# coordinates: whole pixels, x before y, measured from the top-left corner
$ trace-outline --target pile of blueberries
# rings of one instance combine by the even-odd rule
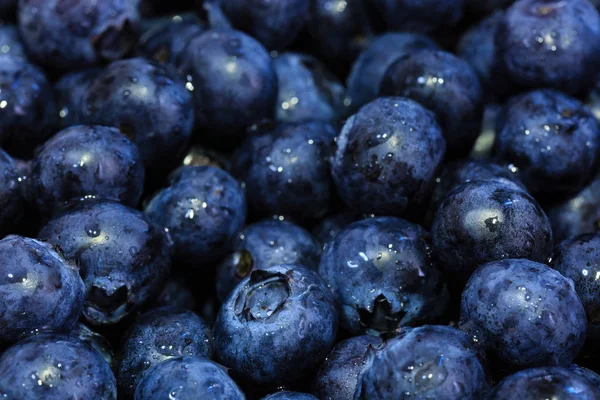
[[[394,400],[399,399],[456,400],[600,400],[600,183],[600,0],[0,0],[0,398],[12,400]]]

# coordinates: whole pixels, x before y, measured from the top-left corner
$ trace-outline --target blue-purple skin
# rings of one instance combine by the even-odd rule
[[[331,241],[348,225],[356,220],[357,216],[353,213],[347,210],[328,216],[327,216],[320,220],[318,224],[313,227],[312,234],[315,239],[322,249],[323,247]]]
[[[560,196],[577,193],[591,180],[600,157],[600,125],[590,110],[578,100],[554,90],[536,90],[511,99],[506,106],[499,124],[499,128],[494,145],[494,152],[500,160],[515,165],[520,171],[522,180],[532,194],[547,194]]]
[[[65,332],[71,329],[81,314],[85,297],[85,288],[76,266],[66,261],[48,245],[37,240],[10,234],[0,241],[0,278],[0,339],[0,344],[12,344],[25,337],[42,332]]]
[[[422,34],[412,33],[386,33],[374,39],[360,54],[354,63],[346,83],[346,102],[349,102],[348,113],[356,112],[364,105],[375,99],[379,91],[381,80],[389,66],[396,60],[401,57],[422,49],[438,49],[437,43]]]
[[[424,204],[445,153],[446,145],[440,128],[433,113],[414,101],[399,97],[386,97],[375,99],[346,121],[337,139],[337,149],[331,163],[331,171],[340,197],[354,211],[379,215],[401,216],[411,207],[417,207]]]
[[[553,399],[563,399],[594,400],[600,398],[600,389],[585,378],[566,368],[558,367],[541,367],[523,370],[507,377],[497,384],[485,399],[492,400],[508,400],[518,398],[524,400]]]
[[[315,396],[305,393],[285,391],[274,393],[262,398],[261,400],[319,400]]]
[[[77,263],[86,287],[86,298],[83,316],[92,325],[109,325],[117,323],[132,313],[160,293],[171,267],[169,239],[161,227],[151,223],[148,217],[139,211],[115,202],[99,201],[79,203],[52,219],[48,223],[39,233],[38,237],[57,248],[65,258]]]
[[[134,400],[157,400],[166,399],[170,396],[183,399],[224,400],[244,400],[245,396],[238,386],[229,376],[225,368],[209,360],[192,356],[172,358],[160,363],[149,369],[136,388]]]
[[[7,24],[0,22],[0,54],[7,54],[20,57],[26,58],[27,56],[25,50],[24,45],[22,41],[18,30],[16,26],[11,24]],[[2,5],[0,4],[0,19],[2,12]]]
[[[232,173],[243,183],[250,207],[258,215],[264,216],[276,214],[287,215],[300,221],[321,218],[326,214],[335,191],[330,172],[330,159],[334,152],[336,131],[330,124],[319,122],[310,122],[299,124],[278,126],[274,131],[261,135],[254,135],[248,138],[235,153],[232,159]]]
[[[350,332],[356,334],[362,331],[388,333],[402,327],[419,325],[431,322],[443,314],[449,296],[442,272],[435,264],[429,244],[430,239],[429,234],[417,225],[401,219],[390,217],[378,217],[365,219],[351,224],[339,233],[334,240],[326,245],[319,266],[319,272],[336,297],[340,311],[342,325]]]
[[[99,334],[93,331],[83,323],[77,322],[68,334],[70,336],[82,341],[90,346],[100,354],[112,369],[114,366],[114,353],[111,345],[109,341]]]
[[[172,177],[170,186],[157,193],[145,208],[145,212],[152,221],[168,230],[174,243],[174,257],[196,267],[201,268],[225,255],[232,245],[232,241],[244,224],[246,216],[246,202],[243,190],[239,183],[225,171],[212,167],[183,167]]]
[[[551,267],[573,281],[575,289],[585,308],[588,320],[588,344],[594,346],[600,337],[600,281],[596,279],[600,274],[600,233],[583,235],[563,241],[555,250],[552,259]]]
[[[222,10],[229,19],[234,27],[246,32],[254,37],[270,50],[283,50],[293,43],[305,25],[309,17],[309,6],[310,0],[284,0],[273,2],[261,0],[220,0]]]
[[[5,19],[3,18],[13,19],[15,10],[16,10],[17,6],[18,0],[0,0],[0,18]]]
[[[217,294],[220,300],[224,301],[233,289],[254,270],[263,269],[282,264],[291,264],[300,265],[313,270],[317,270],[321,252],[319,247],[309,232],[299,226],[287,221],[271,220],[264,220],[244,227],[236,237],[231,254],[217,267],[217,280],[216,284]]]
[[[152,310],[140,316],[135,320],[121,347],[116,374],[118,378],[119,392],[129,396],[133,396],[138,383],[150,368],[166,360],[177,357],[192,356],[210,359],[211,353],[210,341],[211,333],[209,326],[199,317],[191,311],[177,311],[167,308]]]
[[[276,115],[276,119],[281,122],[296,123],[311,121],[328,121],[335,122],[345,113],[343,104],[345,88],[326,68],[318,59],[306,54],[288,52],[282,54],[273,60],[278,82],[278,93]]]
[[[547,217],[535,199],[511,181],[500,178],[492,181],[474,181],[458,186],[452,190],[443,202],[435,216],[432,227],[433,247],[440,266],[459,280],[466,281],[476,268],[487,262],[509,258],[525,258],[540,262],[546,262],[551,255],[553,246],[551,227]]]
[[[511,79],[517,84],[527,87],[540,87],[553,88],[572,94],[587,90],[597,71],[600,60],[600,14],[588,0],[574,0],[565,2],[561,0],[522,0],[515,3],[509,8],[497,29],[495,39],[498,61]]]
[[[390,0],[376,0],[375,3],[378,10],[386,24],[389,30],[417,32],[428,34],[442,33],[451,29],[458,23],[462,16],[464,11],[464,0],[406,0],[402,1]]]
[[[569,370],[582,377],[583,377],[595,387],[600,389],[600,375],[593,371],[587,368],[574,364],[568,367]]]
[[[0,149],[0,238],[15,231],[23,219],[25,211],[24,196],[25,182],[23,182],[22,175],[14,161],[7,153]]]
[[[64,128],[75,125],[82,124],[83,120],[81,106],[84,93],[93,80],[103,71],[99,68],[90,68],[85,70],[68,73],[62,76],[54,85],[54,92],[58,113],[58,124],[60,128]]]
[[[54,131],[58,116],[51,86],[48,82],[42,70],[21,57],[10,55],[0,55],[0,104],[4,105],[0,110],[0,144],[3,149],[14,155],[22,157],[30,157],[35,147],[45,141]]]
[[[324,360],[334,344],[338,326],[338,316],[333,296],[322,279],[314,272],[304,267],[292,265],[282,265],[254,271],[237,286],[222,306],[213,329],[214,339],[214,351],[221,362],[238,381],[253,385],[262,385],[273,388],[301,380]]]
[[[343,3],[333,3],[327,0],[310,0],[310,16],[306,26],[306,31],[313,40],[310,45],[323,57],[327,59],[352,62],[369,43],[375,34],[368,16],[368,11],[366,5],[363,1],[350,1]]]
[[[257,41],[244,33],[233,30],[216,30],[203,33],[190,41],[181,59],[179,70],[188,80],[187,86],[193,93],[195,105],[195,126],[203,140],[225,146],[224,142],[230,139],[243,137],[246,129],[253,124],[274,117],[277,94],[277,77],[271,57],[265,48]]]
[[[0,395],[10,399],[51,400],[78,399],[91,399],[116,400],[117,396],[116,380],[108,364],[97,351],[87,344],[75,338],[64,335],[44,334],[26,339],[7,349],[0,358]]]
[[[35,201],[39,210],[44,214],[50,214],[72,199],[94,196],[98,198],[114,200],[133,207],[138,204],[142,193],[145,173],[142,159],[137,146],[115,129],[109,127],[79,125],[62,130],[41,146],[37,151],[33,160],[32,181],[36,194]]]
[[[579,353],[586,339],[587,327],[587,319],[583,305],[576,292],[572,281],[546,265],[525,259],[505,259],[484,264],[472,275],[463,292],[461,302],[460,328],[474,338],[485,350],[510,368],[519,369],[542,366],[568,366]]]
[[[379,95],[384,96],[401,96],[413,99],[436,113],[446,140],[448,155],[456,157],[468,154],[481,131],[481,125],[483,113],[483,92],[477,75],[474,69],[465,61],[448,52],[436,50],[423,50],[398,59],[390,65],[381,81]]]
[[[87,124],[94,125],[113,126],[137,144],[148,171],[167,168],[169,164],[174,165],[185,150],[191,138],[194,123],[193,100],[192,95],[185,86],[185,82],[173,68],[140,58],[133,58],[112,63],[90,83],[81,100],[83,120]]]
[[[20,0],[18,14],[19,27],[30,57],[41,65],[57,69],[72,69],[88,67],[122,58],[131,50],[137,39],[137,31],[140,17],[138,7],[141,0],[79,0],[66,2],[62,0]]]
[[[371,348],[376,348],[382,344],[383,340],[379,337],[368,335],[356,336],[338,343],[329,354],[321,366],[312,383],[312,393],[321,399],[334,400],[353,400],[357,390],[358,378],[362,374],[366,367],[366,359]]]
[[[452,327],[431,325],[417,328],[403,329],[398,336],[388,341],[379,349],[372,349],[359,380],[358,389],[355,399],[376,400],[398,399],[412,397],[422,399],[436,399],[440,400],[469,399],[475,400],[483,398],[489,389],[489,379],[486,372],[486,364],[475,344],[466,334]]]

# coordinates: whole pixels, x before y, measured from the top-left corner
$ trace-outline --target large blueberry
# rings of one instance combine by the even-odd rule
[[[347,80],[347,89],[345,102],[349,107],[349,111],[356,112],[361,107],[376,98],[380,87],[381,80],[389,66],[397,59],[421,49],[434,49],[438,47],[434,41],[423,35],[414,33],[387,33],[373,40],[366,49],[362,51],[354,63]]]
[[[247,226],[238,234],[233,247],[234,252],[227,257],[219,266],[217,270],[217,282],[216,287],[219,298],[223,301],[235,287],[255,269],[263,269],[273,266],[284,264],[302,265],[310,269],[317,270],[320,256],[320,249],[308,231],[288,221],[270,220],[265,220]]]
[[[112,199],[130,206],[136,206],[141,196],[144,182],[144,168],[138,148],[128,139],[113,128],[98,126],[83,126],[79,125],[65,129],[58,133],[39,148],[33,161],[32,179],[36,194],[35,202],[42,213],[49,213],[61,207],[71,199],[89,197]]]
[[[184,167],[171,179],[171,185],[157,193],[145,208],[146,213],[152,221],[168,230],[174,243],[175,258],[192,265],[203,266],[218,259],[230,248],[233,239],[243,225],[246,217],[246,204],[243,190],[237,181],[223,170],[211,167]]]
[[[555,399],[563,399],[594,400],[600,398],[600,389],[592,383],[576,373],[565,368],[557,367],[541,367],[535,368],[527,369],[511,375],[504,379],[494,387],[493,391],[488,395],[487,399],[492,400],[508,400],[518,398],[522,400]]]
[[[588,0],[521,0],[514,3],[507,11],[497,30],[495,39],[498,61],[512,80],[518,84],[529,87],[550,87],[570,93],[576,93],[586,89],[597,71],[600,59],[600,14]]]
[[[552,232],[548,219],[536,201],[527,193],[511,181],[499,179],[484,181],[473,181],[459,186],[452,190],[440,207],[434,219],[432,228],[433,246],[441,267],[459,279],[466,280],[477,267],[486,262],[509,258],[525,258],[545,263],[552,253]]]
[[[375,336],[365,335],[351,338],[338,343],[324,361],[312,384],[312,392],[320,398],[330,400],[353,400],[357,389],[358,379],[366,367],[366,360],[371,348],[375,348],[383,343],[382,339]]]
[[[587,321],[584,308],[574,289],[572,281],[546,265],[523,259],[508,259],[483,264],[471,277],[462,293],[460,323],[461,329],[469,333],[489,352],[512,368],[520,368],[550,365],[564,366],[570,364],[579,353],[585,341],[587,329]]]
[[[84,93],[92,81],[101,73],[102,69],[98,68],[85,69],[85,70],[68,73],[62,76],[54,85],[54,92],[56,100],[59,118],[59,126],[63,128],[80,124],[83,122],[81,106]]]
[[[12,399],[45,400],[88,399],[116,400],[117,396],[116,380],[108,364],[97,351],[83,341],[64,335],[45,334],[26,339],[7,349],[0,358],[0,397]]]
[[[24,204],[23,191],[26,187],[21,174],[12,158],[0,148],[0,238],[10,233],[14,233],[24,216],[25,210]]]
[[[521,178],[532,193],[546,193],[558,195],[575,193],[583,188],[593,176],[595,168],[600,160],[600,126],[591,111],[579,101],[557,91],[547,90],[537,90],[511,99],[504,110],[495,141],[494,150],[497,156],[503,161],[514,164],[521,171]]]
[[[154,366],[146,373],[138,385],[135,394],[135,400],[159,400],[171,398],[176,399],[228,400],[244,400],[245,396],[233,380],[229,377],[225,368],[209,360],[192,356],[170,358]]]
[[[359,391],[354,399],[375,400],[398,399],[412,397],[422,399],[435,399],[439,400],[470,399],[476,400],[484,397],[489,387],[489,380],[486,374],[485,366],[477,347],[467,335],[454,328],[434,325],[411,329],[403,329],[398,337],[391,339],[380,349],[372,350],[363,373],[359,378]]]
[[[277,78],[272,60],[263,46],[251,37],[241,32],[233,30],[217,30],[204,33],[191,40],[182,55],[179,69],[188,79],[186,87],[193,92],[195,105],[195,125],[204,140],[215,143],[223,147],[227,146],[226,141],[243,135],[247,127],[266,118],[270,118],[274,115],[277,96]]]
[[[211,331],[207,324],[199,317],[191,311],[177,311],[167,308],[153,310],[140,316],[135,320],[121,347],[118,364],[116,371],[120,391],[128,396],[133,395],[139,382],[148,369],[170,358],[186,356],[194,356],[209,358],[211,353],[210,342]]]
[[[239,284],[223,304],[213,329],[215,350],[217,356],[225,366],[231,370],[232,375],[249,384],[261,384],[276,387],[282,384],[298,381],[322,362],[334,344],[338,323],[338,318],[334,299],[323,280],[314,272],[303,267],[291,265],[284,265],[253,271],[250,276]]]
[[[7,54],[26,58],[26,52],[18,30],[16,26],[11,24],[6,24],[0,21],[0,54]],[[0,17],[1,19],[2,9],[1,11],[2,5],[1,6],[2,0],[0,0]]]
[[[299,220],[320,218],[326,214],[335,189],[331,179],[330,166],[330,159],[334,152],[336,131],[330,124],[317,122],[294,125],[283,125],[266,134],[250,136],[234,155],[232,162],[232,173],[243,182],[250,207],[259,215],[288,215]]]
[[[150,222],[148,218],[141,212],[115,202],[85,202],[76,205],[53,219],[41,230],[38,237],[54,246],[68,259],[78,264],[80,272],[86,286],[86,300],[83,314],[89,323],[99,325],[113,324],[123,319],[159,293],[170,270],[170,250],[168,240],[163,230]]]
[[[403,215],[409,207],[422,205],[426,200],[438,168],[445,154],[445,141],[434,114],[412,100],[399,97],[387,97],[377,99],[361,108],[359,112],[348,119],[337,138],[337,151],[332,160],[332,174],[340,196],[352,209],[364,213],[370,213],[382,215]]]
[[[9,235],[0,241],[0,344],[13,343],[24,337],[41,332],[66,332],[75,324],[82,311],[85,295],[85,287],[75,266],[66,261],[48,245],[36,240],[14,235]]]
[[[25,157],[30,157],[35,147],[43,142],[52,133],[57,121],[57,114],[51,86],[48,82],[42,70],[18,56],[0,54],[0,145],[12,154]]]
[[[396,30],[420,32],[425,33],[439,33],[451,29],[458,23],[462,16],[464,11],[464,0],[405,0],[401,1],[393,0],[376,0],[375,3],[382,17],[390,30]]]
[[[305,393],[285,391],[274,393],[262,398],[261,400],[319,400],[315,396]]]
[[[435,50],[422,50],[397,60],[390,65],[381,81],[380,94],[386,96],[403,96],[415,100],[436,113],[446,140],[448,153],[455,156],[468,154],[481,131],[481,123],[483,112],[483,94],[478,77],[472,67],[465,61],[447,52]]]
[[[335,121],[343,115],[344,88],[341,84],[326,68],[320,61],[309,55],[298,53],[284,53],[274,59],[274,65],[278,81],[278,94],[276,116],[278,121],[295,123],[309,121]]]
[[[392,332],[401,327],[418,325],[432,321],[441,316],[448,301],[448,294],[442,273],[434,262],[429,245],[429,234],[419,226],[398,218],[389,217],[367,218],[349,225],[339,233],[333,241],[327,244],[321,258],[319,272],[335,295],[341,310],[341,322],[353,334],[361,331]]]
[[[128,53],[136,41],[136,32],[140,17],[138,7],[140,0],[29,0],[21,0],[19,4],[18,17],[20,31],[29,53],[38,62],[49,67],[64,69],[81,68],[121,58]]]

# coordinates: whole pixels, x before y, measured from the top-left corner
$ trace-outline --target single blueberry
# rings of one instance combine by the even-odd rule
[[[25,58],[27,57],[25,49],[19,32],[16,26],[11,24],[7,24],[0,21],[0,54],[7,54],[11,55]],[[0,19],[2,15],[2,0],[0,0]]]
[[[389,30],[411,31],[431,34],[436,33],[442,33],[455,27],[463,15],[465,0],[405,0],[401,1],[391,0],[376,0],[375,3]]]
[[[13,233],[20,224],[23,219],[25,213],[24,196],[26,188],[23,176],[16,163],[7,153],[0,149],[0,238],[10,233]]]
[[[319,400],[315,396],[305,393],[285,391],[274,393],[262,398],[261,400]]]
[[[249,384],[271,386],[276,387],[285,383],[292,383],[300,380],[322,362],[334,344],[338,325],[338,317],[334,299],[323,280],[315,272],[303,267],[292,265],[283,265],[255,271],[237,286],[222,306],[213,329],[215,353],[224,365],[231,370],[232,375]]]
[[[399,97],[387,97],[377,99],[361,108],[359,112],[348,119],[337,138],[337,151],[332,160],[332,173],[339,195],[354,210],[362,213],[401,216],[411,207],[423,205],[445,153],[445,141],[434,114],[412,100]]]
[[[86,399],[116,400],[117,396],[116,380],[109,365],[99,353],[83,341],[64,335],[44,334],[26,339],[7,349],[0,358],[0,396],[11,399],[47,400]]]
[[[95,325],[108,325],[117,323],[132,313],[159,293],[170,270],[170,251],[168,239],[163,230],[150,222],[142,212],[114,202],[101,201],[77,204],[52,220],[41,230],[38,237],[56,247],[67,259],[77,263],[80,268],[80,273],[86,286],[86,298],[83,315],[88,322]]]
[[[65,129],[58,133],[37,150],[33,163],[32,178],[36,194],[35,202],[42,213],[51,213],[72,199],[92,197],[115,200],[130,206],[136,206],[141,196],[144,182],[144,168],[138,148],[128,139],[113,128],[98,126],[84,126],[80,125]]]
[[[172,358],[157,364],[148,370],[138,385],[135,392],[134,400],[159,400],[171,398],[176,399],[228,400],[244,400],[245,396],[233,380],[229,377],[225,368],[209,360],[192,356]]]
[[[65,128],[83,123],[83,115],[81,107],[83,97],[88,87],[91,83],[103,70],[99,68],[92,68],[84,70],[68,73],[62,76],[54,85],[54,92],[56,100],[59,118],[58,120],[60,128]]]
[[[80,340],[90,346],[100,354],[112,369],[114,366],[114,353],[110,342],[101,335],[93,331],[83,323],[77,322],[68,334],[70,336]]]
[[[514,183],[500,178],[496,180],[474,181],[459,186],[452,190],[435,215],[432,228],[433,246],[441,267],[457,279],[466,281],[473,271],[483,263],[508,258],[526,258],[540,262],[546,262],[551,254],[553,245],[551,228],[547,217],[535,199]]]
[[[359,379],[359,392],[355,395],[355,399],[384,400],[411,397],[422,399],[436,399],[440,400],[469,399],[483,399],[489,388],[489,383],[484,362],[477,347],[467,335],[452,327],[432,325],[411,329],[403,329],[398,336],[388,341],[379,349],[370,351],[367,362]]]

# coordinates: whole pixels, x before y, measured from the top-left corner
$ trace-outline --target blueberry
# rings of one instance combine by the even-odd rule
[[[554,365],[559,366],[569,365],[579,353],[585,341],[587,329],[587,322],[584,308],[574,289],[572,281],[545,265],[525,259],[508,259],[483,264],[471,277],[462,293],[460,323],[461,329],[473,336],[485,349],[510,367],[515,369],[522,368]]]
[[[183,279],[171,278],[165,284],[163,289],[150,306],[155,308],[164,307],[168,307],[175,310],[194,310],[196,307],[196,300],[194,295],[190,288],[186,284]]]
[[[520,168],[522,180],[533,194],[544,193],[555,195],[573,194],[582,189],[592,178],[600,156],[600,126],[588,108],[575,99],[556,91],[546,90],[537,90],[511,99],[504,110],[493,150],[499,158]]]
[[[457,279],[466,281],[473,271],[483,263],[508,258],[525,258],[544,263],[552,253],[552,232],[548,219],[536,201],[527,193],[510,181],[501,179],[492,181],[474,181],[455,187],[441,205],[435,217],[432,228],[433,246],[441,266],[449,273],[453,274]]]
[[[357,336],[338,343],[324,361],[312,384],[313,393],[320,398],[330,400],[353,400],[357,389],[358,379],[366,367],[366,358],[371,348],[376,348],[384,342],[378,337],[366,335],[364,336]]]
[[[89,197],[112,199],[130,206],[137,206],[142,193],[144,178],[144,168],[140,154],[136,146],[114,128],[98,126],[83,126],[79,125],[65,129],[58,133],[39,148],[33,161],[32,178],[36,193],[35,202],[42,213],[50,213],[60,207],[71,199]]]
[[[204,321],[191,311],[177,311],[167,308],[153,310],[140,316],[136,319],[124,341],[120,351],[118,365],[116,371],[120,392],[128,396],[133,395],[138,384],[148,369],[166,360],[177,357],[190,356],[196,356],[209,359],[211,354],[210,343],[211,330]]]
[[[309,15],[309,0],[287,0],[274,2],[261,0],[221,0],[221,6],[224,12],[235,27],[247,32],[260,41],[267,49],[282,50],[294,41],[307,22]]]
[[[15,161],[6,153],[0,149],[0,238],[10,233],[14,232],[16,226],[19,226],[24,217],[25,209],[23,201],[23,190],[25,186],[22,176]]]
[[[468,154],[481,130],[481,123],[483,112],[483,93],[477,75],[471,66],[465,61],[456,57],[450,53],[436,50],[422,50],[397,60],[389,66],[381,82],[380,95],[389,96],[402,96],[410,98],[419,102],[436,113],[446,140],[448,154],[456,156]]]
[[[0,21],[0,54],[7,54],[20,57],[27,58],[25,50],[24,45],[21,39],[20,34],[16,26],[11,24],[5,24]],[[0,19],[2,14],[2,0],[0,0]]]
[[[101,73],[102,69],[98,68],[91,68],[84,70],[65,74],[54,84],[54,92],[57,104],[59,119],[59,127],[64,128],[80,124],[84,121],[81,108],[81,104],[85,91],[94,79]]]
[[[225,369],[212,361],[192,356],[172,358],[158,364],[148,370],[138,385],[135,394],[135,400],[158,400],[171,398],[190,399],[223,400],[245,400],[244,395],[236,384],[228,375]]]
[[[115,202],[86,202],[77,205],[49,221],[39,234],[39,238],[57,247],[66,258],[78,263],[81,275],[86,286],[86,299],[83,314],[87,321],[96,325],[104,325],[115,324],[136,310],[159,293],[170,270],[170,257],[168,239],[161,228],[155,225],[141,212]]]
[[[57,118],[56,106],[53,99],[52,87],[48,82],[42,70],[18,56],[0,54],[0,145],[12,154],[24,157],[30,157],[34,148],[45,140],[53,133]]]
[[[588,0],[574,0],[565,2],[561,0],[520,0],[513,4],[507,11],[497,30],[495,39],[498,61],[515,83],[528,87],[547,87],[559,89],[569,93],[577,93],[585,89],[597,71],[600,60],[600,14]]]
[[[375,3],[389,30],[397,30],[418,32],[425,33],[440,33],[453,28],[458,23],[462,16],[464,11],[464,0],[406,0],[402,1],[390,0],[376,0]]]
[[[279,89],[277,102],[276,117],[278,121],[296,123],[310,121],[336,121],[344,112],[343,102],[345,89],[337,79],[314,57],[299,53],[284,53],[274,59],[274,65],[277,76]]]
[[[183,260],[196,266],[203,266],[216,260],[225,254],[230,247],[233,239],[244,224],[246,213],[246,204],[243,190],[237,181],[223,170],[211,167],[184,167],[172,178],[171,185],[157,193],[146,207],[145,212],[153,222],[169,230],[174,246],[174,254],[177,260]]]
[[[312,233],[315,239],[322,248],[329,242],[333,240],[345,227],[356,220],[356,216],[350,211],[346,210],[323,218],[318,224],[314,226]]]
[[[80,315],[83,307],[85,295],[85,287],[75,266],[67,262],[48,245],[36,240],[14,235],[9,235],[0,241],[0,279],[0,343],[5,344],[13,343],[22,338],[41,332],[66,332],[73,326]]]
[[[250,207],[259,215],[283,214],[299,220],[320,218],[326,214],[335,190],[331,180],[329,160],[334,151],[336,131],[330,124],[315,122],[296,125],[283,125],[266,134],[250,136],[233,156],[232,165],[232,173],[243,182]]]
[[[332,160],[332,174],[341,198],[354,210],[364,213],[370,213],[382,215],[403,215],[409,207],[422,205],[425,201],[445,152],[445,141],[434,114],[412,100],[399,97],[378,98],[364,107],[359,112],[348,119],[337,139],[337,151]]]
[[[262,398],[261,400],[319,400],[315,396],[305,393],[285,391],[281,391],[283,392],[278,392],[267,396]]]
[[[326,245],[318,271],[335,295],[339,304],[342,323],[345,328],[355,334],[361,331],[392,332],[401,327],[417,325],[429,322],[441,316],[448,301],[448,292],[441,272],[434,263],[429,245],[429,235],[419,226],[398,218],[388,217],[380,217],[366,219],[349,225],[340,232],[333,241]]]
[[[376,98],[380,87],[381,80],[389,66],[397,59],[421,49],[434,49],[438,47],[435,42],[423,35],[414,33],[388,33],[378,37],[372,41],[366,49],[362,51],[354,63],[347,80],[346,102],[351,112],[356,112],[364,105]]]
[[[217,356],[226,367],[231,369],[232,376],[237,376],[242,382],[276,387],[285,383],[292,383],[301,379],[322,362],[334,344],[338,323],[338,317],[333,297],[322,279],[314,272],[303,267],[292,265],[283,265],[255,271],[237,286],[222,306],[213,329],[215,350]]]
[[[38,62],[46,66],[61,69],[67,69],[87,67],[106,61],[116,60],[126,55],[135,43],[139,17],[138,6],[141,0],[73,0],[65,2],[64,0],[20,0],[18,14],[19,28],[30,55]]]
[[[239,31],[214,30],[204,33],[191,40],[182,56],[179,69],[188,79],[187,88],[193,92],[195,104],[196,129],[203,135],[204,140],[226,146],[223,142],[243,135],[247,127],[266,118],[270,118],[274,115],[277,96],[277,78],[272,60],[263,46],[251,37]]]
[[[320,249],[310,234],[304,229],[288,221],[270,220],[265,220],[247,226],[238,234],[233,247],[234,252],[227,257],[217,268],[217,294],[221,300],[225,300],[231,291],[254,270],[263,269],[282,264],[290,264],[301,265],[313,270],[317,270],[320,257]]]
[[[535,400],[543,398],[562,399],[593,400],[599,398],[600,394],[600,389],[584,378],[565,368],[555,367],[539,367],[524,370],[509,376],[496,385],[492,392],[488,395],[487,399],[492,400],[505,400],[517,398],[524,400]]]
[[[65,335],[43,334],[23,340],[5,351],[0,358],[0,395],[6,398],[38,400],[91,399],[113,400],[117,398],[116,381],[109,365],[97,351],[82,341]]]
[[[419,328],[402,330],[399,336],[390,340],[380,349],[371,352],[363,373],[359,378],[359,391],[355,398],[372,400],[383,399],[397,399],[409,397],[424,399],[450,400],[455,399],[480,399],[484,397],[489,387],[489,380],[486,375],[485,365],[477,348],[467,335],[453,328],[445,326],[424,326]]]
[[[588,319],[588,340],[593,346],[599,337],[600,339],[600,281],[596,280],[600,277],[600,234],[587,234],[575,238],[569,239],[561,243],[556,249],[554,253],[551,266],[564,276],[574,281],[575,289],[581,300],[586,311]]]
[[[574,364],[568,367],[569,370],[582,377],[586,378],[587,381],[593,384],[595,388],[600,388],[600,375],[584,367]]]

